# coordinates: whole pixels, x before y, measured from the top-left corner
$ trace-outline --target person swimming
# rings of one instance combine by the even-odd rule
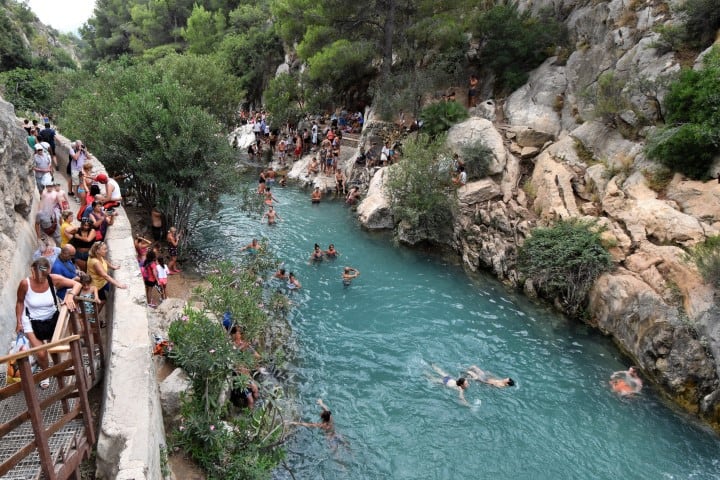
[[[294,425],[320,429],[325,432],[329,445],[335,450],[339,445],[347,446],[347,441],[339,434],[335,432],[334,419],[330,410],[324,403],[322,399],[318,399],[316,403],[321,407],[320,422],[289,422],[288,425]]]
[[[323,252],[327,258],[336,258],[339,254],[339,252],[335,249],[334,244],[329,244],[328,248],[327,250]]]
[[[489,374],[475,365],[469,367],[466,373],[468,377],[476,381],[490,385],[498,388],[502,388],[516,385],[513,379],[509,377],[503,379],[494,377]]]
[[[316,262],[320,262],[322,261],[324,257],[324,253],[321,249],[319,245],[315,242],[313,251],[311,254],[309,261],[311,263]]]
[[[630,396],[641,392],[643,384],[637,372],[637,368],[633,366],[626,371],[617,371],[612,374],[609,383],[613,391],[623,397]]]
[[[431,366],[435,372],[439,374],[441,378],[439,379],[442,384],[447,387],[454,389],[458,391],[460,401],[465,405],[469,405],[464,396],[464,391],[469,385],[469,384],[466,378],[462,377],[455,379],[442,370],[438,367],[433,364]],[[438,379],[433,380],[437,381]]]
[[[240,251],[245,251],[246,249],[249,253],[253,254],[256,254],[259,250],[260,249],[260,245],[257,239],[253,238],[251,242],[240,249]]]
[[[343,271],[342,277],[342,281],[344,286],[350,286],[353,279],[357,278],[361,274],[358,270],[352,267],[346,266]]]
[[[301,288],[301,284],[300,283],[295,277],[293,272],[290,272],[288,276],[287,283],[286,282],[287,289],[292,291],[293,290]]]
[[[311,195],[311,203],[314,204],[319,204],[321,200],[322,196],[322,192],[321,192],[319,187],[315,187]]]

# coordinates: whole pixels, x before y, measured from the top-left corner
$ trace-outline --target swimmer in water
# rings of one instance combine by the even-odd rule
[[[336,449],[339,445],[343,445],[347,446],[347,441],[340,435],[335,432],[334,425],[334,420],[332,416],[332,413],[324,403],[322,399],[318,399],[316,403],[322,408],[320,415],[321,422],[289,422],[289,425],[294,425],[312,428],[318,428],[324,431],[330,444],[333,449]]]
[[[329,244],[328,248],[327,250],[323,252],[327,258],[335,258],[339,256],[339,252],[335,249],[334,244]]]
[[[432,380],[441,383],[447,387],[454,389],[458,391],[460,400],[464,405],[469,405],[464,396],[464,391],[469,385],[468,381],[463,377],[457,378],[459,379],[454,379],[445,372],[435,365],[431,364],[432,368],[442,377],[439,379],[434,379]]]
[[[272,277],[283,280],[287,280],[288,278],[288,274],[287,276],[286,272],[285,268],[279,268]]]
[[[643,384],[637,372],[637,368],[633,366],[626,371],[617,371],[612,374],[609,383],[613,391],[623,397],[633,395],[638,393],[641,391]]]
[[[513,379],[509,377],[505,378],[498,378],[494,377],[478,367],[474,365],[469,367],[466,373],[470,379],[490,385],[498,388],[502,388],[516,385]]]
[[[301,284],[300,283],[295,277],[293,272],[290,272],[288,276],[287,282],[286,287],[287,285],[288,290],[293,290],[301,288]]]
[[[317,243],[315,244],[314,245],[314,249],[310,256],[309,263],[317,262],[321,262],[323,260],[323,256],[324,252],[323,252],[320,247]]]
[[[240,251],[243,251],[248,250],[250,254],[251,253],[254,254],[258,252],[260,248],[260,244],[256,238],[253,238],[251,242],[240,249]]]
[[[353,279],[358,277],[361,274],[358,270],[352,267],[346,266],[343,271],[342,276],[342,281],[344,286],[350,286]]]
[[[314,204],[319,204],[321,200],[322,196],[322,192],[321,192],[319,187],[315,187],[311,195],[311,203]]]
[[[272,206],[270,206],[268,211],[264,213],[261,220],[267,217],[268,221],[268,225],[275,225],[277,220],[282,220],[282,218],[277,213]]]
[[[264,202],[267,205],[272,205],[274,201],[276,203],[278,202],[277,200],[271,192],[271,188],[270,187],[266,187],[264,194],[265,197]]]

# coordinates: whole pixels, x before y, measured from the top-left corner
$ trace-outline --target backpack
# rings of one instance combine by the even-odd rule
[[[144,264],[142,270],[142,274],[144,281],[152,282],[156,282],[157,280],[155,273],[155,262],[148,264]]]

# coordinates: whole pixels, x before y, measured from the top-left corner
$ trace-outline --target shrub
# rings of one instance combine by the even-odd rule
[[[649,140],[647,150],[648,157],[656,160],[674,171],[679,171],[693,178],[700,179],[707,176],[709,167],[714,159],[720,152],[720,118],[717,114],[720,106],[720,49],[716,47],[705,57],[704,66],[701,70],[684,69],[678,80],[672,83],[665,99],[665,115],[667,126],[657,131]]]
[[[539,292],[549,298],[558,300],[568,314],[575,315],[579,313],[594,282],[603,272],[610,270],[612,263],[610,256],[601,243],[601,231],[595,224],[574,220],[562,220],[550,227],[535,229],[519,251],[518,268],[532,282]]]
[[[445,146],[444,136],[431,140],[425,133],[405,143],[403,160],[389,169],[388,187],[393,203],[393,213],[396,222],[407,221],[412,227],[431,227],[447,224],[451,211],[451,202],[447,191],[451,188],[450,155]]]
[[[716,34],[720,26],[720,9],[716,0],[686,0],[679,9],[684,15],[685,41],[689,44],[701,48],[711,44],[715,39]]]
[[[492,150],[480,141],[479,141],[471,145],[464,147],[462,151],[462,155],[468,179],[478,179],[487,176],[494,157]]]
[[[419,116],[423,121],[423,130],[433,139],[450,129],[453,125],[467,118],[468,114],[467,110],[456,101],[441,101],[430,105],[424,108]]]
[[[716,289],[720,289],[720,236],[707,237],[705,242],[694,247],[689,254],[691,261],[694,262],[705,282],[711,285]]]
[[[169,337],[173,344],[168,356],[189,375],[192,389],[182,398],[181,424],[172,437],[174,446],[181,448],[206,470],[210,479],[238,478],[249,479],[267,479],[284,454],[280,446],[284,439],[282,412],[276,402],[280,391],[269,385],[263,385],[263,403],[252,410],[231,411],[229,402],[221,402],[223,392],[230,388],[244,388],[248,380],[247,373],[256,367],[252,352],[235,349],[223,325],[210,317],[221,318],[224,312],[229,311],[233,319],[242,326],[246,339],[257,344],[259,337],[271,327],[272,323],[283,315],[286,309],[264,308],[265,304],[273,306],[276,294],[268,292],[256,281],[257,277],[276,265],[276,261],[263,249],[256,255],[247,255],[243,266],[235,266],[226,261],[215,266],[206,278],[208,285],[197,292],[207,310],[187,308],[181,317],[172,323],[169,329]],[[279,355],[268,358],[270,347],[265,349],[263,362],[278,361]]]

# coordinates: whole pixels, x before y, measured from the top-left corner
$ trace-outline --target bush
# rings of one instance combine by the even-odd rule
[[[694,262],[705,282],[711,285],[716,289],[720,289],[720,236],[708,237],[705,242],[694,247],[690,253],[690,259]]]
[[[483,178],[487,176],[494,157],[492,150],[480,141],[479,141],[471,145],[464,147],[462,151],[462,158],[464,162],[465,168],[467,174],[468,180]]]
[[[720,26],[720,9],[716,0],[686,0],[682,5],[680,10],[684,15],[684,20],[685,40],[689,45],[701,48],[711,44],[715,39],[716,34]]]
[[[541,294],[549,298],[558,300],[568,314],[575,315],[579,313],[594,282],[600,275],[612,267],[611,257],[601,243],[600,231],[595,224],[574,220],[562,220],[550,227],[535,229],[519,250],[518,269],[531,281]]]
[[[450,167],[450,153],[446,150],[444,136],[431,140],[425,133],[404,143],[404,159],[389,169],[388,187],[393,204],[393,214],[397,223],[404,221],[413,227],[434,227],[448,224],[451,213],[451,204],[448,192],[452,185]]]
[[[720,109],[720,53],[720,48],[716,47],[705,56],[703,69],[699,70],[684,69],[677,81],[672,83],[665,99],[665,117],[667,121],[666,127],[659,130],[649,139],[647,151],[648,157],[656,160],[674,171],[679,171],[697,180],[706,177],[712,161],[720,152],[720,117],[717,113]]]
[[[279,447],[284,439],[282,413],[277,404],[279,391],[270,385],[263,385],[263,403],[252,410],[233,411],[227,401],[221,402],[223,392],[230,388],[244,388],[249,380],[246,373],[256,368],[252,351],[235,349],[225,329],[216,318],[221,318],[226,311],[242,327],[245,338],[263,350],[263,363],[270,362],[276,365],[282,355],[266,353],[273,349],[269,341],[262,345],[261,338],[287,310],[287,300],[279,301],[276,293],[269,292],[255,279],[277,265],[276,261],[263,247],[258,254],[242,256],[246,260],[241,267],[227,262],[216,264],[206,279],[209,285],[196,292],[207,310],[203,311],[187,308],[182,316],[171,324],[168,335],[174,346],[167,356],[188,374],[192,389],[182,398],[181,423],[172,436],[174,446],[181,448],[206,470],[210,479],[240,478],[245,479],[269,479],[272,469],[283,459],[284,451]]]
[[[419,116],[423,121],[423,130],[433,139],[450,129],[452,126],[468,117],[468,113],[466,109],[456,101],[441,101],[430,105],[424,108]]]

